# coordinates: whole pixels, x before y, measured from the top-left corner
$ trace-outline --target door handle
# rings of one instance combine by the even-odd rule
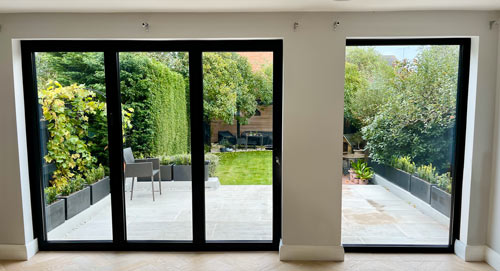
[[[280,161],[278,157],[276,155],[275,160],[276,164],[280,166]]]

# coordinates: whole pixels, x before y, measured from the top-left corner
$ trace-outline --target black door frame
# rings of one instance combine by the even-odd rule
[[[281,191],[282,119],[283,41],[275,39],[267,40],[170,40],[166,41],[144,40],[21,40],[25,111],[31,197],[34,231],[40,250],[121,250],[172,251],[278,250],[281,234]],[[273,52],[273,193],[273,240],[265,241],[239,241],[227,240],[207,241],[205,237],[205,195],[204,182],[195,180],[204,180],[204,158],[203,115],[202,52],[236,52],[238,51],[260,51]],[[149,51],[180,51],[189,53],[191,121],[192,189],[193,227],[193,241],[138,241],[126,240],[126,235],[123,164],[123,149],[121,123],[121,111],[119,77],[119,52],[146,52]],[[46,232],[42,172],[42,163],[40,149],[38,101],[35,60],[35,52],[104,52],[105,75],[108,115],[108,133],[110,169],[113,240],[104,241],[98,240],[72,241],[48,241]],[[121,140],[110,140],[117,137]]]
[[[470,61],[471,38],[414,38],[382,39],[346,39],[346,46],[366,46],[429,45],[456,45],[460,46],[459,53],[459,64],[458,69],[456,122],[455,145],[455,153],[453,154],[452,179],[451,209],[450,220],[450,227],[448,245],[409,245],[401,244],[379,245],[357,244],[343,244],[346,252],[395,253],[407,252],[412,253],[453,253],[455,240],[459,239],[460,229],[461,206],[465,144],[466,122]]]

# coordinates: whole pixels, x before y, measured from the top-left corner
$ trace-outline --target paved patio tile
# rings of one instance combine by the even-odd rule
[[[410,204],[399,198],[383,187],[376,185],[343,185],[342,241],[347,244],[447,244],[448,236],[448,225],[440,224],[432,218],[426,215]],[[270,240],[272,236],[272,186],[265,185],[225,186],[214,189],[206,189],[206,234],[208,240]],[[190,183],[174,186],[163,185],[163,193],[156,192],[154,202],[151,193],[151,184],[147,182],[139,183],[135,186],[133,200],[130,200],[130,192],[125,192],[128,238],[132,240],[192,240],[192,206]],[[111,219],[110,196],[49,233],[49,240],[111,240]],[[126,185],[126,191],[130,190],[130,180]]]

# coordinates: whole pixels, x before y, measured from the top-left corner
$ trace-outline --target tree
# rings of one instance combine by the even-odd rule
[[[394,77],[394,72],[392,67],[384,57],[372,47],[347,47],[346,52],[345,80],[344,101],[344,116],[348,125],[354,126],[354,131],[370,123],[379,109],[379,105],[383,104],[386,96],[386,84],[390,79]]]
[[[261,71],[254,73],[247,58],[241,56],[235,53],[221,53],[204,53],[203,58],[204,115],[205,122],[209,123],[214,120],[221,120],[228,124],[232,124],[235,119],[238,125],[247,123],[250,118],[254,115],[258,105],[261,104],[267,105],[272,104],[272,65],[265,66]]]
[[[421,48],[419,53],[413,61],[404,60],[396,63],[394,68],[395,76],[386,84],[387,94],[387,101],[380,105],[380,109],[373,119],[362,131],[372,158],[382,162],[387,162],[394,156],[409,156],[418,165],[435,164],[440,172],[444,172],[450,167],[452,144],[456,113],[456,97],[458,66],[458,46],[431,46]]]

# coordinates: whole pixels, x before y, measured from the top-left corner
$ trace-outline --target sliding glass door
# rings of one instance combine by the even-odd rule
[[[247,41],[52,41],[22,41],[25,100],[26,108],[39,108],[26,111],[34,221],[40,249],[117,250],[277,250],[281,232],[281,177],[280,170],[281,150],[281,80],[282,42],[278,40]]]

